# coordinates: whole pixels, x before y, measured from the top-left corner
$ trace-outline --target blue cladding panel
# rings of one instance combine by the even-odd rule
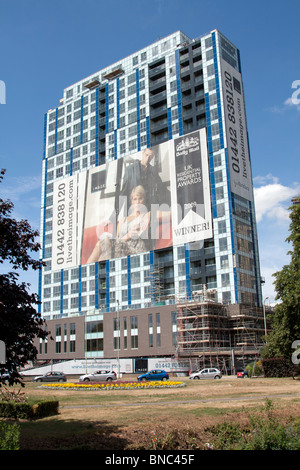
[[[171,140],[172,138],[172,121],[171,112],[171,108],[168,108],[168,139]]]
[[[70,151],[70,176],[72,175],[73,169],[73,148],[71,148]]]
[[[181,93],[180,74],[180,65],[179,54],[179,50],[176,50],[175,54],[176,66],[176,71],[177,91],[178,113],[179,129],[179,135],[183,135],[183,130],[182,111]]]
[[[99,265],[96,261],[95,266],[95,308],[98,309],[99,309]]]
[[[147,139],[147,148],[149,148],[151,144],[150,133],[150,119],[148,116],[146,119],[146,123]]]
[[[114,133],[114,158],[117,159],[117,130],[115,130]]]
[[[106,84],[105,89],[105,98],[106,116],[106,133],[108,133],[109,129],[109,88],[108,84]]]
[[[44,119],[44,132],[43,149],[43,159],[47,158],[46,157],[46,144],[47,128],[47,114],[45,114]]]
[[[118,77],[116,82],[117,90],[117,129],[119,129],[120,125],[120,101],[119,84],[119,79]]]
[[[78,298],[78,309],[80,313],[81,311],[81,301],[82,285],[82,268],[80,264],[79,269],[79,281]]]
[[[55,156],[57,153],[57,129],[58,113],[58,108],[56,108],[55,126]]]
[[[186,278],[186,290],[187,298],[190,299],[191,297],[191,289],[190,270],[190,260],[189,249],[188,244],[185,244],[185,260]]]
[[[106,260],[106,311],[109,311],[110,307],[110,303],[109,286],[109,260]]]
[[[41,301],[42,291],[42,266],[41,264],[42,260],[40,260],[40,264],[38,276],[38,295],[39,301]],[[38,306],[38,313],[41,314],[41,303],[39,303]]]
[[[137,68],[136,73],[136,92],[137,110],[137,150],[140,151],[141,147],[140,128],[140,107],[139,88],[139,71]]]
[[[212,206],[213,218],[217,218],[216,201],[215,187],[214,174],[213,153],[212,145],[211,132],[210,107],[209,106],[209,95],[207,92],[205,95],[205,103],[207,122],[207,138],[208,142],[209,160],[210,173],[211,181],[211,192]]]
[[[131,304],[131,260],[129,255],[127,258],[127,271],[128,289],[128,306],[132,305]]]
[[[97,167],[99,164],[99,88],[97,88],[96,91],[96,113],[95,124],[96,128],[95,139],[95,163]]]
[[[64,283],[63,274],[64,272],[62,268],[61,271],[61,287],[60,304],[60,314],[62,315],[60,315],[62,318],[63,310],[63,287]]]
[[[44,260],[45,252],[45,233],[46,215],[46,196],[47,190],[46,192],[47,184],[47,173],[48,161],[49,160],[45,159],[45,171],[44,190],[44,199],[43,218],[43,231],[42,250],[42,257]]]
[[[83,141],[83,96],[81,96],[81,114],[80,131],[80,142],[82,145]]]

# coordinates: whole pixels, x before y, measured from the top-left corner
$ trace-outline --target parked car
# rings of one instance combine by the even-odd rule
[[[9,371],[5,369],[4,372],[3,370],[1,374],[0,372],[0,381],[4,382],[8,380],[9,379],[11,375]]]
[[[219,379],[222,377],[222,373],[218,369],[214,368],[207,368],[196,372],[192,373],[189,375],[189,379]]]
[[[237,377],[240,378],[248,378],[249,376],[249,374],[247,370],[243,370],[245,371],[241,371],[237,372]]]
[[[49,372],[43,375],[34,377],[33,380],[33,381],[38,382],[66,382],[67,379],[64,373],[56,371],[52,372]]]
[[[86,381],[92,381],[96,382],[109,381],[116,380],[117,378],[117,374],[113,371],[104,370],[100,370],[93,373],[83,375],[79,377],[79,381],[81,382]]]
[[[145,380],[154,381],[164,381],[169,379],[169,375],[163,370],[152,370],[148,372],[137,377],[137,380],[140,381],[147,381]]]

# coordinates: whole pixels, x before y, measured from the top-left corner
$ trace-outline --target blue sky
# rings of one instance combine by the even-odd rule
[[[180,30],[193,39],[217,28],[240,49],[241,55],[257,215],[261,271],[266,280],[262,295],[274,301],[273,274],[288,262],[286,238],[289,232],[288,208],[292,196],[300,193],[299,153],[300,93],[299,47],[300,43],[299,28],[300,4],[298,0],[275,1],[191,0],[17,0],[0,0],[0,40],[1,46],[0,79],[5,85],[5,104],[0,104],[0,167],[7,170],[5,181],[0,185],[1,197],[10,198],[15,204],[14,217],[28,219],[32,227],[39,229],[41,172],[44,112],[58,105],[64,88],[175,31]],[[30,283],[33,291],[37,291],[37,273],[25,273],[24,280]]]

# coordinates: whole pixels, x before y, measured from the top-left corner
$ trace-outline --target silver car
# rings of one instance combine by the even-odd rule
[[[214,368],[207,368],[190,374],[189,379],[212,379],[210,378],[216,379],[220,379],[222,376],[222,374],[218,369]]]
[[[66,377],[64,373],[55,371],[53,372],[49,372],[41,376],[37,376],[33,378],[33,381],[38,382],[66,382]]]
[[[100,370],[93,373],[88,374],[80,376],[79,379],[80,382],[85,382],[92,381],[96,382],[109,381],[116,380],[117,376],[115,372],[113,371],[104,370]]]

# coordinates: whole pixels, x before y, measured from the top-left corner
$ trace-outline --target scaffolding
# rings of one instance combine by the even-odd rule
[[[230,323],[232,334],[232,341],[233,347],[247,350],[258,349],[263,346],[264,326],[264,321],[261,308],[240,305],[239,308],[229,312]]]
[[[153,289],[154,293],[155,303],[161,303],[164,299],[165,298],[164,287],[163,279],[164,275],[164,267],[162,264],[158,264],[154,266],[153,275]]]
[[[263,344],[264,326],[262,308],[239,305],[225,305],[214,300],[214,293],[204,290],[199,295],[195,295],[192,299],[179,299],[177,303],[177,344],[176,355],[178,360],[182,359],[189,360],[191,370],[207,367],[217,367],[224,373],[231,373],[242,368],[249,362],[256,359]]]
[[[194,300],[178,304],[178,347],[184,350],[187,350],[191,353],[205,349],[225,347],[229,347],[228,324],[228,316],[224,305],[213,301],[205,301],[201,302]]]

